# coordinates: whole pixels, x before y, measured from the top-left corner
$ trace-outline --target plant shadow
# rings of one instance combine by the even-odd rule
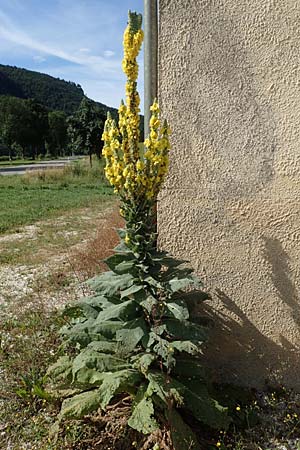
[[[217,309],[208,303],[201,305],[201,311],[214,321],[215,327],[212,333],[211,339],[207,345],[205,358],[210,366],[215,369],[215,374],[219,373],[222,378],[216,381],[225,381],[252,386],[262,386],[266,384],[284,384],[289,387],[300,389],[300,383],[298,375],[300,371],[300,346],[289,341],[289,339],[280,332],[275,343],[268,328],[269,324],[259,321],[262,325],[260,330],[251,322],[247,315],[238,304],[238,302],[221,289],[216,289],[212,296],[221,306]],[[281,308],[277,310],[274,319],[280,323],[290,317],[290,325],[296,333],[300,332],[300,305],[297,290],[291,276],[290,259],[279,240],[265,237],[264,257],[271,269],[271,279],[279,299],[290,316],[284,317],[279,317]]]

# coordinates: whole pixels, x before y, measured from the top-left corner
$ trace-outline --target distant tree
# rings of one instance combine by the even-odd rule
[[[68,134],[70,143],[73,147],[75,153],[81,153],[89,155],[91,166],[92,164],[92,155],[95,154],[100,158],[101,154],[102,144],[101,137],[103,130],[105,119],[102,111],[97,107],[95,103],[86,97],[84,97],[80,104],[76,113],[68,119]]]
[[[48,131],[48,110],[43,106],[33,100],[25,100],[14,97],[2,96],[0,99],[0,134],[2,142],[8,147],[10,160],[15,155],[14,148],[18,148],[18,155],[32,158],[36,158],[39,154],[44,155],[45,151],[45,141]],[[20,155],[21,149],[23,154]]]
[[[14,97],[2,96],[0,99],[0,134],[2,143],[7,146],[9,159],[11,159],[14,155],[12,149],[12,145],[15,143],[22,147],[23,151],[26,143],[27,135],[27,124],[29,117],[29,112],[24,100]]]
[[[67,130],[67,117],[65,113],[60,111],[52,111],[48,113],[48,119],[49,129],[47,139],[47,150],[51,155],[56,157],[59,156],[65,156],[67,148],[68,139]]]
[[[30,99],[25,101],[29,112],[28,116],[27,131],[27,143],[26,147],[28,154],[25,156],[29,156],[35,159],[39,156],[45,156],[46,151],[45,144],[46,138],[48,134],[49,129],[48,118],[48,109],[33,99]]]

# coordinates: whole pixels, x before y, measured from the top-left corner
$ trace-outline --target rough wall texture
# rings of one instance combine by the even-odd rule
[[[170,173],[159,203],[159,228],[161,245],[178,256],[188,258],[208,288],[214,292],[213,301],[207,309],[208,313],[216,318],[217,325],[208,352],[211,365],[220,369],[225,379],[259,386],[266,378],[277,379],[300,389],[300,256],[300,67],[300,0],[160,0],[160,81],[159,96],[163,112],[173,129]]]

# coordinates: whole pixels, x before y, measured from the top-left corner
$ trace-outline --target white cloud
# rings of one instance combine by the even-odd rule
[[[41,42],[36,40],[16,27],[0,9],[0,19],[3,23],[0,23],[0,35],[3,39],[27,48],[46,54],[51,55],[76,64],[87,66],[96,72],[103,74],[108,73],[112,74],[119,70],[120,62],[112,59],[107,60],[105,57],[89,55],[81,52],[76,54],[54,46],[51,44]]]
[[[91,51],[91,49],[89,48],[81,48],[80,47],[79,52],[84,53],[90,53]]]
[[[46,60],[46,58],[40,55],[34,55],[33,58],[33,60],[39,63],[45,62]]]
[[[107,57],[111,57],[115,55],[115,52],[111,50],[105,50],[104,52],[104,56]]]

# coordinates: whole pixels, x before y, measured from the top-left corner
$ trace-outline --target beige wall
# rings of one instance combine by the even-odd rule
[[[300,97],[300,0],[160,0],[160,87],[159,96],[163,112],[173,129],[170,173],[159,203],[159,230],[161,245],[174,254],[188,259],[214,295],[207,312],[217,318],[217,324],[209,347],[210,363],[221,371],[226,379],[253,385],[261,384],[265,378],[277,379],[300,389],[300,299]]]

